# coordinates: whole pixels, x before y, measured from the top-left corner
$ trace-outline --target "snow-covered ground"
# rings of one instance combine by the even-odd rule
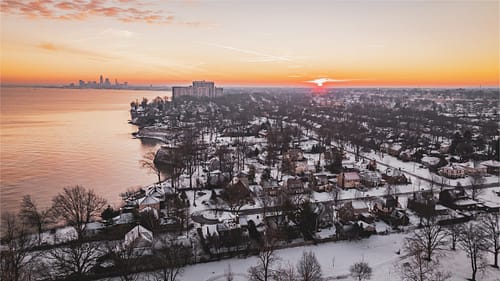
[[[371,280],[401,280],[394,265],[405,259],[403,249],[404,238],[412,233],[404,234],[375,235],[367,239],[355,241],[345,241],[325,243],[313,246],[306,246],[284,249],[277,251],[282,263],[296,264],[304,251],[313,251],[322,267],[324,276],[330,280],[337,279],[352,280],[349,276],[349,267],[354,263],[361,260],[368,262],[373,269],[373,276]],[[224,274],[230,266],[236,280],[247,280],[247,272],[249,267],[257,263],[257,257],[236,258],[214,262],[187,266],[184,273],[179,280],[184,281],[225,280]],[[428,169],[421,167],[419,163],[409,162],[404,162],[392,156],[375,152],[361,154],[391,167],[401,168],[411,178],[411,184],[397,186],[393,192],[402,193],[409,193],[422,189],[429,189],[431,184],[412,175],[428,179],[435,178],[437,189],[442,177],[430,173]],[[462,250],[455,251],[445,251],[440,259],[442,269],[452,274],[451,280],[465,280],[470,277],[469,260]],[[202,215],[206,220],[219,221],[230,219],[235,216],[229,212],[213,211],[214,208],[226,208],[224,204],[209,204],[211,192],[203,189],[204,194],[196,196],[196,206],[191,205],[190,214]],[[339,195],[339,199],[352,199],[370,196],[382,196],[387,192],[385,187],[369,188],[365,193],[354,189],[342,190]],[[319,159],[319,154],[307,153],[316,141],[309,140],[302,143],[308,169],[312,170]],[[500,185],[486,189],[478,198],[498,204],[500,200],[495,191],[500,190]],[[478,276],[479,280],[494,281],[500,281],[500,270],[488,267],[486,274]],[[259,182],[264,166],[255,159],[247,159],[246,165],[253,164],[256,169],[255,179]],[[332,194],[326,192],[322,193],[312,192],[312,199],[319,202],[333,200]],[[256,197],[254,203],[243,205],[242,210],[252,209],[262,207],[261,199]],[[197,177],[201,182],[205,182],[207,175],[201,169],[197,169],[193,177],[193,186]],[[259,144],[259,151],[265,144],[264,139],[249,137],[244,139],[250,144]],[[454,186],[459,182],[463,185],[469,185],[468,178],[454,180],[445,179],[445,183]],[[489,176],[484,179],[486,184],[500,183],[499,176]],[[217,136],[219,144],[232,144],[232,138]],[[181,186],[189,187],[189,179],[185,175],[180,178]],[[196,227],[214,228],[216,224],[210,223],[204,224],[196,223]],[[324,237],[332,235],[334,231],[325,230],[317,235]],[[405,207],[408,195],[399,196],[400,203]],[[278,178],[279,172],[274,166],[271,170],[271,176]],[[259,214],[246,216],[259,223]],[[193,199],[195,191],[186,191],[189,200]],[[354,155],[350,152],[348,161],[354,162]],[[384,165],[379,165],[380,172],[385,170]],[[488,262],[492,263],[492,258],[488,255]],[[377,229],[386,227],[379,225]],[[193,230],[190,236],[196,234]],[[217,189],[217,194],[222,190]]]
[[[363,156],[373,159],[379,162],[393,167],[400,168],[405,172],[417,175],[424,178],[430,179],[434,178],[439,180],[435,181],[437,186],[443,178],[445,184],[456,186],[459,181],[462,186],[470,185],[470,178],[468,177],[457,179],[451,179],[445,178],[435,174],[429,172],[428,168],[421,166],[421,164],[414,162],[405,162],[401,160],[386,153],[382,154],[379,152],[375,152],[374,151],[367,153],[362,153],[362,157]],[[500,187],[500,178],[497,176],[488,174],[484,178],[484,184],[491,184],[498,183]],[[409,175],[413,183],[418,182],[417,178],[412,175]],[[422,181],[422,186],[430,184]],[[380,170],[385,169],[385,167],[379,167]]]
[[[343,280],[354,280],[349,275],[349,268],[353,263],[363,260],[373,268],[373,274],[371,280],[384,281],[397,281],[401,280],[395,265],[405,260],[403,248],[404,239],[410,234],[393,234],[384,236],[376,235],[364,240],[332,242],[316,245],[306,246],[284,249],[275,251],[280,258],[279,263],[295,265],[300,258],[303,251],[313,251],[319,262],[326,280],[338,279]],[[179,281],[220,281],[225,280],[225,274],[230,266],[235,281],[248,280],[247,273],[249,267],[257,264],[257,257],[253,256],[245,258],[236,258],[188,266],[184,268],[184,273],[180,276]],[[451,281],[466,280],[470,277],[471,272],[468,259],[463,251],[459,250],[455,251],[445,250],[439,260],[441,264],[441,270],[451,273]],[[484,273],[478,275],[478,280],[487,281],[500,281],[500,270],[488,266]],[[492,263],[492,257],[488,256],[487,262]],[[143,273],[143,278],[152,273]],[[401,250],[400,254],[396,253]]]

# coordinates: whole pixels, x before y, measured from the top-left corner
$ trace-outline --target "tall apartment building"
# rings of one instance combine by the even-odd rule
[[[208,97],[210,98],[222,95],[223,91],[223,88],[216,88],[214,82],[208,81],[202,80],[204,81],[193,81],[191,85],[186,87],[180,86],[176,86],[172,87],[172,96],[174,100],[176,98],[174,97],[185,96]]]

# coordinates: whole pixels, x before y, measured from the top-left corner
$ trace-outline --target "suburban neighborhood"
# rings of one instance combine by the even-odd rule
[[[336,90],[330,93],[281,92],[276,90],[245,92],[239,89],[211,91],[195,88],[182,89],[182,95],[131,102],[131,122],[139,127],[134,137],[153,139],[161,144],[155,153],[146,154],[140,164],[151,176],[153,184],[121,193],[122,204],[119,208],[108,205],[93,191],[80,186],[66,188],[47,213],[67,224],[45,231],[45,213],[28,204],[31,199],[23,198],[24,217],[38,213],[38,235],[26,255],[45,271],[37,280],[48,280],[52,278],[101,279],[108,276],[143,277],[149,275],[181,281],[184,266],[241,257],[273,255],[275,250],[343,241],[354,241],[374,236],[407,234],[407,242],[427,231],[434,233],[436,250],[451,239],[454,249],[459,248],[459,237],[469,223],[493,219],[494,236],[480,236],[486,241],[498,243],[498,215],[500,208],[498,114],[495,108],[495,91],[456,90],[452,95],[446,90]],[[77,218],[64,213],[72,208],[69,201],[93,197],[86,216]],[[492,252],[497,267],[498,244],[489,244],[480,251]],[[249,280],[261,280],[257,265],[248,271]],[[84,261],[69,258],[75,251],[89,257]],[[44,257],[32,254],[42,249],[51,249]],[[202,82],[199,87],[214,87],[213,83]],[[430,261],[434,247],[425,249]],[[435,260],[432,269],[442,274]],[[281,271],[269,269],[269,275]]]

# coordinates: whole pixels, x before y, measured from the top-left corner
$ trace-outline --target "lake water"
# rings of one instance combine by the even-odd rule
[[[145,153],[158,147],[158,143],[134,139],[131,134],[137,130],[135,126],[128,124],[130,101],[145,98],[151,99],[157,96],[171,96],[171,92],[116,90],[25,88],[0,88],[0,193],[1,211],[16,210],[23,195],[30,194],[41,206],[49,206],[52,198],[65,187],[78,184],[94,190],[118,208],[120,201],[119,194],[131,188],[155,182],[156,177],[140,167],[139,161]]]

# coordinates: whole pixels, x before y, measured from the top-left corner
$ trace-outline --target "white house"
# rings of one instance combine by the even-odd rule
[[[150,254],[153,244],[153,234],[151,231],[140,225],[138,225],[128,232],[125,236],[124,240],[122,244],[124,248],[132,247],[135,255]]]

